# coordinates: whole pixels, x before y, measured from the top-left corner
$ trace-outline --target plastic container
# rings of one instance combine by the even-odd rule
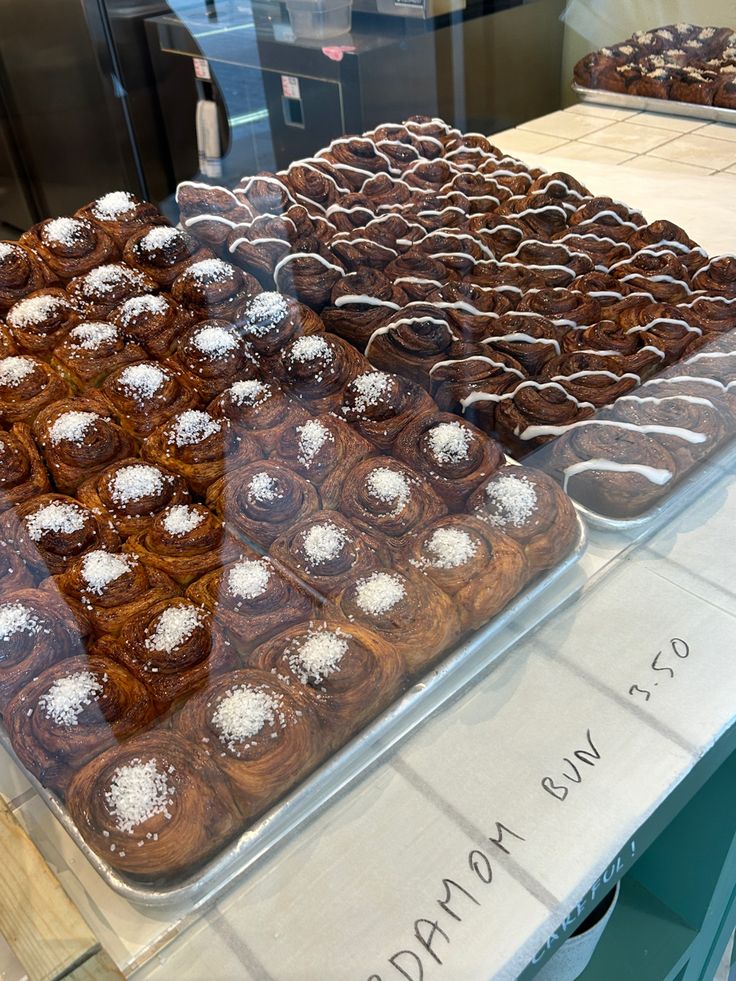
[[[297,37],[313,39],[324,39],[337,37],[349,33],[351,26],[352,0],[303,0],[286,0],[292,29]]]

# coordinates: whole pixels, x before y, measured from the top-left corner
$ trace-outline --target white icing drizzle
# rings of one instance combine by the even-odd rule
[[[480,361],[488,364],[493,367],[502,368],[504,372],[516,375],[523,380],[526,376],[522,371],[506,365],[489,357],[481,355],[472,355],[465,358],[444,360],[436,363],[431,367],[429,372],[430,376],[439,368],[457,364],[461,364],[470,361]]]
[[[523,440],[535,439],[541,436],[559,436],[572,430],[586,426],[600,426],[609,427],[647,434],[653,434],[680,439],[690,444],[702,444],[709,439],[708,435],[678,427],[673,427],[654,424],[637,424],[614,420],[588,419],[564,425],[536,425],[527,427],[523,432],[517,432],[516,435]]]
[[[581,461],[564,469],[563,474],[563,490],[567,491],[569,480],[573,477],[585,472],[592,471],[617,472],[638,474],[658,486],[662,486],[672,479],[674,473],[665,469],[655,468],[641,464],[631,463],[621,463],[601,458],[597,458],[585,461]]]

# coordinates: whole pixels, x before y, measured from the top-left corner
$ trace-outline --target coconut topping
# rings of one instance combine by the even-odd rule
[[[292,672],[305,684],[310,681],[319,685],[323,680],[339,668],[341,660],[349,652],[347,637],[338,630],[320,629],[309,632],[305,640],[292,652],[288,652],[287,659]]]
[[[69,336],[77,347],[90,351],[98,349],[101,345],[113,342],[118,338],[118,331],[114,325],[103,322],[86,322],[73,328]]]
[[[20,252],[19,248],[9,243],[4,242],[0,242],[0,261],[6,259],[11,256]]]
[[[0,604],[0,641],[6,642],[18,633],[23,633],[34,635],[41,630],[41,621],[33,611],[18,601]]]
[[[157,315],[165,315],[169,309],[169,305],[167,301],[163,296],[157,295],[145,295],[130,298],[120,307],[119,316],[120,322],[125,326],[129,325],[138,317],[142,314]]]
[[[468,533],[462,529],[442,527],[435,530],[426,542],[426,551],[429,556],[430,564],[434,567],[442,569],[458,568],[468,562],[477,553],[477,545]]]
[[[100,596],[109,585],[131,569],[132,557],[127,555],[110,553],[103,550],[94,550],[84,556],[81,569],[86,588],[90,593]]]
[[[335,442],[334,434],[322,423],[317,420],[309,420],[302,425],[295,428],[298,438],[299,450],[297,459],[304,466],[309,466],[327,442]]]
[[[439,463],[443,465],[457,463],[468,458],[468,451],[472,438],[472,433],[458,422],[439,423],[431,429],[428,435],[429,443],[432,453]]]
[[[283,497],[283,491],[279,490],[279,485],[276,479],[265,471],[260,471],[252,476],[248,484],[247,492],[249,497],[254,501],[260,503],[270,502]]]
[[[46,318],[57,315],[59,308],[67,305],[64,299],[57,296],[42,294],[38,296],[25,298],[14,305],[7,315],[8,323],[13,327],[21,329],[42,323]]]
[[[162,815],[167,819],[171,819],[170,809],[175,791],[168,781],[167,773],[160,772],[157,766],[158,760],[154,757],[145,762],[138,757],[130,763],[119,767],[113,773],[109,788],[104,795],[107,807],[119,831],[129,834],[137,827],[155,816]],[[173,767],[168,767],[168,773],[173,772]]]
[[[486,496],[489,506],[495,509],[493,513],[482,512],[482,517],[494,527],[503,527],[507,526],[520,527],[532,517],[537,506],[537,493],[530,481],[524,476],[505,475],[496,478],[486,488]]]
[[[218,433],[221,428],[220,422],[204,411],[190,409],[181,413],[175,421],[170,431],[169,442],[181,447],[196,444]]]
[[[123,215],[135,209],[135,199],[129,192],[123,191],[116,191],[105,194],[96,200],[91,209],[93,215],[102,220],[114,220]]]
[[[164,249],[172,245],[181,237],[181,233],[176,228],[164,226],[158,226],[153,228],[142,237],[138,243],[138,247],[146,251],[152,251],[158,249]]]
[[[247,405],[254,407],[265,402],[271,393],[269,385],[255,379],[249,379],[236,382],[228,389],[232,402],[239,406]]]
[[[45,717],[60,726],[77,726],[79,717],[85,708],[101,695],[103,686],[101,681],[91,671],[78,671],[55,681],[46,693],[39,698],[39,707],[44,711]]]
[[[191,265],[186,271],[186,275],[190,276],[202,284],[209,284],[220,281],[225,281],[230,278],[234,270],[233,266],[216,257],[202,260]]]
[[[278,707],[276,697],[262,688],[256,688],[246,685],[241,685],[228,691],[219,702],[211,718],[211,722],[221,741],[231,752],[235,752],[237,746],[241,745],[259,734],[265,726],[275,724]]]
[[[391,387],[391,376],[384,372],[376,371],[363,373],[354,380],[351,387],[358,393],[354,403],[356,411],[363,413],[370,407],[380,404]]]
[[[100,266],[88,272],[84,278],[85,293],[104,296],[112,292],[121,284],[139,285],[143,282],[141,277],[131,269],[120,264],[109,264]]]
[[[49,221],[43,227],[42,234],[46,241],[72,247],[90,227],[88,222],[68,217],[60,217]]]
[[[309,529],[303,539],[303,549],[310,564],[317,565],[331,561],[338,557],[347,542],[347,537],[344,531],[332,522],[328,521],[312,525]]]
[[[212,358],[223,357],[238,347],[237,337],[223,327],[215,325],[204,326],[193,336],[193,344],[200,352]]]
[[[33,373],[36,367],[34,361],[29,358],[20,356],[11,356],[0,361],[0,385],[11,388],[19,386],[23,380]]]
[[[56,445],[63,441],[82,444],[90,427],[102,418],[96,413],[89,411],[81,411],[71,410],[62,414],[54,421],[49,433],[52,444]]]
[[[83,530],[85,526],[85,515],[80,506],[75,503],[55,500],[28,515],[25,521],[25,527],[32,541],[39,542],[44,533],[49,533],[70,535]]]
[[[321,358],[327,360],[331,360],[332,356],[332,351],[326,339],[318,334],[298,337],[292,344],[288,354],[289,360],[300,362],[309,362]]]
[[[179,504],[170,507],[163,517],[162,522],[163,528],[168,534],[176,536],[184,535],[192,531],[200,525],[205,519],[205,515],[188,505],[184,504]]]
[[[405,597],[406,591],[400,577],[396,575],[383,572],[376,572],[366,579],[360,580],[356,585],[356,597],[357,603],[361,610],[373,616],[380,616],[390,611]]]
[[[372,496],[383,502],[394,504],[394,514],[399,514],[404,508],[410,499],[410,485],[409,480],[405,474],[387,467],[377,467],[369,472],[366,481],[368,489]]]
[[[149,497],[154,497],[162,493],[164,489],[164,482],[172,480],[168,475],[164,475],[155,466],[143,464],[133,464],[119,469],[114,475],[110,485],[110,494],[113,501],[118,504],[123,504]]]
[[[245,317],[247,332],[257,337],[262,337],[269,333],[272,328],[286,317],[288,312],[288,306],[284,297],[279,292],[264,292],[255,297],[248,306]]]
[[[149,363],[139,363],[125,368],[118,377],[118,384],[131,398],[142,404],[145,400],[153,397],[170,377],[166,371],[157,365]]]
[[[266,560],[262,559],[258,560],[243,559],[230,569],[227,576],[227,584],[230,595],[236,598],[251,600],[263,595],[269,584],[271,573]]]
[[[185,642],[190,639],[196,628],[202,626],[202,617],[199,611],[193,606],[180,604],[172,606],[164,610],[156,620],[153,632],[146,638],[144,645],[148,650],[167,653],[172,653]]]

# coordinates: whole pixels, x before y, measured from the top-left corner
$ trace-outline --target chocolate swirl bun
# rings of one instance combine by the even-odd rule
[[[491,288],[484,288],[468,282],[462,283],[451,283],[435,294],[431,298],[462,340],[470,342],[479,342],[495,331],[498,319],[508,312],[512,305],[508,294]]]
[[[248,541],[266,549],[292,526],[320,509],[320,499],[316,490],[300,476],[277,460],[257,462],[235,470],[214,483],[207,492],[207,504]]]
[[[490,249],[495,257],[499,258],[516,250],[526,236],[526,230],[518,220],[510,216],[504,216],[494,212],[471,215],[467,225],[468,231],[478,237],[486,247]],[[500,184],[494,189],[499,193]]]
[[[176,719],[176,729],[207,753],[227,778],[242,813],[251,817],[263,811],[316,766],[325,754],[325,740],[307,692],[296,685],[289,685],[274,673],[251,669],[230,672],[216,679],[202,692],[190,700]]]
[[[690,323],[687,309],[673,304],[658,303],[641,307],[637,312],[636,318],[632,317],[628,321],[636,320],[626,329],[628,334],[637,336],[640,344],[654,347],[664,352],[665,356],[663,364],[667,365],[681,358],[689,344],[696,338],[702,336],[702,329]]]
[[[639,333],[626,333],[614,321],[604,320],[583,330],[570,331],[563,337],[561,345],[562,354],[581,353],[616,359],[622,370],[635,373],[643,379],[661,369],[665,356],[664,351],[651,345],[643,344]]]
[[[199,319],[210,318],[234,319],[238,316],[247,302],[262,291],[260,285],[256,279],[231,264],[216,258],[211,258],[194,263],[186,268],[174,281],[171,287],[171,293],[174,300]]]
[[[26,768],[47,788],[63,796],[74,774],[89,760],[147,727],[156,717],[157,711],[149,690],[124,667],[107,657],[95,654],[68,658],[47,668],[16,695],[7,707],[4,720],[14,751]]]
[[[0,315],[10,309],[14,304],[38,290],[42,290],[53,282],[54,276],[45,266],[36,253],[20,244],[15,242],[0,241]]]
[[[627,241],[638,228],[646,225],[646,221],[641,213],[620,202],[607,197],[595,197],[581,204],[568,221],[570,226],[582,233],[604,234],[618,241]]]
[[[351,189],[359,191],[367,178],[377,173],[389,171],[390,167],[389,160],[377,150],[373,141],[359,137],[344,137],[332,141],[328,148],[319,152],[317,156],[326,160],[339,172],[340,179],[346,182]]]
[[[254,216],[253,209],[225,188],[192,181],[184,181],[177,186],[176,199],[180,212],[182,224],[185,230],[207,245],[217,249],[222,248],[234,226],[250,222]]]
[[[179,337],[192,323],[194,318],[192,314],[179,307],[169,296],[159,295],[145,295],[132,297],[124,302],[111,313],[110,320],[121,330],[125,336],[141,346],[153,357],[164,357],[173,349]]]
[[[721,293],[727,296],[736,296],[736,255],[721,255],[713,258],[699,269],[692,278],[693,289]]]
[[[566,327],[557,323],[545,316],[531,313],[509,313],[498,318],[493,324],[488,336],[482,343],[483,350],[491,358],[501,355],[509,356],[519,363],[524,371],[532,375],[539,373],[548,361],[561,353],[561,345],[567,332]]]
[[[18,349],[10,331],[4,324],[0,324],[0,358],[4,358],[18,353]]]
[[[529,236],[535,239],[553,239],[568,228],[569,211],[555,199],[544,201],[542,196],[514,196],[504,203],[498,211],[500,215],[516,218]]]
[[[671,454],[653,435],[615,425],[592,422],[572,429],[551,444],[549,460],[544,467],[555,474],[568,494],[591,510],[613,517],[629,517],[642,513],[655,504],[669,489],[677,475],[677,465]]]
[[[555,323],[574,328],[587,326],[598,322],[601,318],[600,304],[593,298],[579,292],[562,288],[545,288],[531,291],[523,296],[517,307],[518,312],[537,313],[550,319]]]
[[[504,466],[472,494],[468,502],[468,511],[492,528],[499,530],[515,541],[524,549],[530,576],[554,566],[572,551],[579,537],[578,521],[572,503],[551,477],[539,470],[518,466]]]
[[[251,663],[266,675],[279,677],[296,693],[305,695],[319,718],[327,745],[333,747],[339,746],[394,700],[404,686],[405,664],[400,654],[388,640],[362,626],[330,619],[325,622],[302,624],[286,630],[259,647],[252,656]]]
[[[167,221],[154,204],[139,199],[133,194],[123,191],[114,191],[106,194],[75,212],[75,218],[85,218],[102,227],[107,234],[112,237],[119,250],[122,250],[129,239],[135,232],[153,225],[168,225]]]
[[[241,555],[242,545],[225,530],[223,522],[202,504],[178,502],[157,513],[143,532],[129,537],[123,548],[138,555],[147,565],[159,569],[185,588],[200,577],[225,564],[236,561]]]
[[[349,479],[355,464],[375,451],[370,443],[334,414],[327,413],[295,423],[287,422],[274,431],[272,457],[283,463],[314,486],[319,487],[322,498],[326,501],[323,485],[328,477],[334,477],[334,483],[339,484]],[[330,497],[328,506],[332,505],[334,498]]]
[[[682,263],[690,275],[694,273],[707,262],[707,253],[679,226],[667,220],[657,220],[645,226],[638,228],[631,237],[628,244],[635,251],[646,249],[651,249],[655,251],[666,251],[675,255]]]
[[[264,170],[254,176],[243,178],[234,190],[234,194],[241,200],[245,200],[253,211],[259,215],[278,215],[286,211],[295,202],[286,182],[282,176]]]
[[[640,385],[642,380],[639,374],[627,369],[627,358],[597,354],[593,352],[577,351],[556,356],[546,363],[539,376],[539,380],[557,382],[563,386],[567,392],[581,402],[588,402],[598,408],[611,403]]]
[[[474,517],[457,514],[438,518],[411,536],[402,552],[402,560],[405,565],[428,577],[453,600],[463,629],[477,629],[502,610],[524,585],[530,576],[523,549],[510,537]]]
[[[22,557],[15,549],[12,544],[0,540],[0,597],[0,601],[16,590],[31,587],[34,583],[33,576],[23,561]]]
[[[293,526],[271,545],[270,554],[273,560],[284,566],[322,596],[333,598],[339,594],[352,575],[366,573],[384,564],[388,558],[387,547],[371,534],[361,531],[338,511],[323,510],[312,514]]]
[[[457,333],[448,324],[446,315],[433,304],[429,303],[410,303],[396,314],[387,324],[376,331],[366,346],[366,353],[374,367],[387,371],[395,371],[422,385],[426,385],[430,370],[435,363],[447,359],[448,353],[459,340]]]
[[[593,415],[594,407],[591,403],[577,400],[558,382],[525,381],[519,384],[512,392],[498,397],[495,419],[497,433],[503,444],[518,456],[523,456],[550,438],[551,434],[538,431],[538,427],[564,427]]]
[[[187,409],[176,414],[151,434],[145,441],[142,448],[143,457],[181,475],[196,494],[204,495],[211,484],[227,471],[260,458],[261,454],[255,441],[244,433],[239,433],[224,420],[216,418],[206,411],[194,409]]]
[[[176,228],[158,225],[153,227],[144,227],[133,233],[128,240],[123,251],[123,259],[130,266],[156,282],[161,289],[168,289],[177,277],[191,264],[212,257],[212,253],[208,248],[201,246],[194,237],[187,232]]]
[[[487,435],[464,419],[459,419],[448,413],[437,413],[420,417],[407,425],[399,435],[394,445],[394,453],[428,481],[450,510],[462,509],[469,494],[502,464],[504,459],[501,447]]]
[[[31,423],[40,411],[56,401],[70,395],[70,387],[48,364],[34,357],[23,354],[0,359],[0,422],[7,426],[19,422]]]
[[[368,629],[391,644],[404,659],[410,673],[416,673],[432,664],[450,645],[460,633],[459,620],[452,600],[429,579],[411,572],[381,570],[353,580],[337,599],[337,606],[341,614],[351,623]]]
[[[57,401],[41,411],[33,424],[33,433],[56,487],[64,493],[73,493],[84,479],[100,472],[116,461],[132,455],[133,439],[112,419],[108,403],[98,395],[89,395]]]
[[[478,262],[489,254],[479,242],[472,236],[466,233],[455,233],[440,231],[433,231],[413,246],[414,250],[424,253],[441,262],[445,270],[455,274],[460,278],[470,275]],[[443,282],[448,278],[445,274]]]
[[[404,290],[394,284],[379,270],[367,268],[357,272],[352,272],[336,283],[332,291],[331,305],[323,311],[322,318],[326,328],[347,340],[362,350],[374,331],[381,327],[402,307],[410,301]]]
[[[567,231],[555,240],[569,249],[589,256],[594,265],[594,273],[585,273],[575,282],[595,282],[595,279],[587,279],[598,273],[607,271],[614,263],[627,259],[632,255],[634,250],[631,244],[627,242],[618,242],[604,235],[598,235],[590,233],[571,233]],[[579,288],[585,291],[584,287],[573,284],[573,288]]]
[[[411,250],[391,262],[384,270],[384,275],[405,293],[410,302],[423,302],[448,280],[458,280],[457,274],[448,270],[441,262],[430,257]]]
[[[71,498],[56,494],[47,493],[30,499],[4,514],[1,521],[2,539],[31,571],[36,581],[63,571],[74,561],[91,550],[102,548],[117,548],[119,539],[112,525],[106,518]]]
[[[56,584],[69,603],[83,611],[97,633],[109,633],[117,636],[126,624],[144,615],[146,610],[162,600],[168,600],[180,593],[177,584],[160,570],[147,565],[135,554],[128,552],[116,552],[98,548],[90,551],[68,564],[65,571],[55,577]]]
[[[42,357],[48,356],[55,346],[61,342],[78,320],[77,314],[65,292],[57,288],[51,287],[33,292],[13,305],[8,312],[6,319],[14,340],[20,350]]]
[[[387,174],[382,173],[366,180],[361,189],[361,195],[369,200],[375,209],[381,205],[404,204],[413,200],[412,189],[400,178],[395,179]]]
[[[123,428],[138,440],[143,440],[157,428],[163,425],[175,414],[199,406],[199,399],[193,390],[166,367],[154,361],[141,360],[136,363],[114,370],[104,381],[101,391],[114,410]]]
[[[291,251],[291,243],[297,239],[296,227],[290,219],[285,216],[260,215],[247,225],[236,225],[229,234],[227,241],[227,252],[234,263],[256,279],[266,289],[273,289],[273,273],[277,263]]]
[[[419,414],[434,411],[435,405],[425,390],[415,383],[396,375],[381,371],[370,370],[358,376],[346,386],[340,413],[357,431],[382,451],[388,451],[404,427]]]
[[[324,325],[319,316],[307,307],[292,298],[276,292],[263,292],[248,303],[238,321],[238,330],[258,357],[268,359],[276,357],[286,343],[298,337],[312,335],[323,331]]]
[[[309,417],[305,409],[287,394],[275,380],[263,381],[256,379],[246,379],[234,383],[211,402],[207,410],[215,418],[228,420],[233,429],[250,433],[264,453],[271,452],[279,438],[281,427],[303,425]]]
[[[291,576],[268,559],[247,554],[237,561],[208,573],[190,586],[186,593],[188,598],[209,610],[224,630],[238,653],[245,655],[269,637],[293,624],[308,620],[316,614],[318,605],[313,597]]]
[[[544,282],[537,272],[518,263],[502,262],[493,259],[476,263],[467,281],[483,288],[493,288],[508,294],[514,304],[522,294],[534,290],[539,290],[544,286]]]
[[[703,295],[695,297],[690,303],[678,305],[690,325],[701,329],[704,335],[728,333],[736,328],[736,299],[725,296],[714,296]]]
[[[199,748],[175,732],[161,730],[138,735],[119,746],[111,748],[91,761],[76,774],[67,791],[67,805],[73,819],[89,846],[109,864],[132,877],[158,883],[173,879],[201,864],[235,834],[242,821],[225,777],[212,760]]]
[[[111,236],[100,226],[84,218],[60,217],[40,221],[21,236],[21,243],[35,252],[58,279],[66,282],[95,268],[118,258],[119,252]]]
[[[477,399],[466,404],[466,400],[474,393],[483,393],[488,396],[498,396],[509,391],[528,377],[521,364],[512,357],[497,351],[488,351],[479,347],[479,352],[460,358],[437,363],[430,373],[433,397],[441,411],[465,415],[467,419],[485,432],[493,433],[496,402],[492,399]]]
[[[276,375],[289,392],[300,399],[314,414],[337,409],[341,403],[344,386],[369,367],[367,360],[343,339],[323,333],[296,338],[284,347],[275,366]]]
[[[85,617],[73,612],[50,582],[49,587],[20,589],[4,592],[0,604],[0,710],[3,714],[10,699],[34,678],[58,661],[84,654],[86,638],[90,629]]]
[[[305,161],[292,163],[287,170],[286,180],[294,198],[302,203],[310,210],[314,210],[314,206],[325,212],[337,201],[340,191],[335,179],[329,172]]]
[[[112,323],[100,321],[85,321],[72,328],[64,340],[55,348],[51,363],[60,375],[80,391],[99,386],[111,372],[145,359],[148,353],[138,344],[127,340],[121,330]]]
[[[318,312],[329,302],[332,289],[335,284],[345,273],[345,269],[332,259],[325,258],[320,252],[294,251],[280,260],[274,269],[273,277],[277,290],[290,295]]]
[[[186,598],[176,596],[156,603],[143,611],[124,625],[118,638],[104,637],[92,648],[97,653],[102,653],[121,664],[137,679],[148,687],[159,704],[173,703],[193,691],[206,685],[211,677],[238,667],[240,662],[211,613]]]
[[[576,207],[587,198],[591,197],[591,193],[587,187],[566,172],[557,171],[550,173],[545,173],[536,178],[530,188],[530,194],[536,194],[543,193],[562,202],[574,203]]]
[[[341,483],[339,487],[326,486],[325,497],[337,494],[339,508],[357,528],[368,535],[380,535],[392,548],[399,548],[410,533],[446,511],[445,504],[428,481],[401,461],[387,456],[365,459],[354,467],[350,481]]]
[[[361,231],[375,218],[376,210],[376,204],[367,196],[361,193],[350,193],[340,197],[340,203],[331,205],[327,210],[326,216],[334,226],[337,233],[348,233],[356,231]],[[331,242],[333,236],[329,236]]]
[[[76,277],[69,282],[67,289],[71,301],[78,309],[83,317],[88,320],[106,320],[115,308],[131,297],[154,293],[156,289],[155,281],[121,263],[112,263],[94,268],[84,275]]]
[[[516,250],[505,257],[505,261],[520,262],[538,274],[546,287],[569,287],[575,279],[593,270],[593,263],[589,256],[582,252],[574,252],[561,243],[549,243],[530,239],[522,243]]]
[[[258,363],[249,347],[241,338],[237,330],[226,321],[213,319],[200,322],[180,336],[176,352],[169,360],[169,364],[186,386],[193,390],[205,401],[209,401],[225,390],[229,385],[238,380],[258,377]]]
[[[338,263],[348,272],[360,271],[366,268],[371,268],[381,270],[392,261],[398,257],[398,250],[383,244],[364,234],[362,229],[353,233],[340,233],[333,237],[329,245],[329,251]]]
[[[130,458],[116,463],[98,475],[90,478],[79,487],[77,494],[80,502],[96,514],[106,518],[123,538],[143,532],[152,525],[154,518],[169,506],[189,502],[189,491],[183,479],[155,465],[143,462],[136,458]]]
[[[30,428],[25,424],[17,423],[9,431],[0,433],[0,513],[39,495],[46,494],[50,489],[49,477],[32,437]]]
[[[650,249],[642,249],[627,260],[614,264],[610,269],[621,281],[635,288],[649,292],[659,301],[673,303],[687,298],[691,293],[687,269],[673,253],[664,251],[660,252]]]

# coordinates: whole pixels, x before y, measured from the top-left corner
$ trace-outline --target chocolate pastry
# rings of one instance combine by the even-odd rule
[[[356,463],[375,452],[373,445],[350,426],[332,413],[325,414],[296,423],[289,421],[274,431],[271,457],[286,464],[290,469],[319,489],[324,505],[331,508],[335,500],[334,494],[326,492],[324,485],[327,478],[332,478],[331,485],[339,491],[345,481],[350,480]]]
[[[249,302],[238,319],[237,324],[238,331],[248,343],[257,356],[264,359],[277,357],[285,344],[297,337],[319,333],[324,330],[324,324],[318,315],[306,306],[283,294],[272,292],[263,292]]]
[[[32,423],[38,413],[52,403],[69,395],[70,387],[50,366],[37,358],[27,355],[15,355],[0,360],[0,424],[11,425],[17,422]]]
[[[139,199],[134,195],[125,191],[115,191],[103,195],[77,211],[74,217],[78,219],[87,219],[102,228],[114,241],[118,249],[122,251],[127,242],[133,234],[143,228],[161,225],[168,226],[168,222],[155,205]]]
[[[100,386],[109,375],[146,358],[148,353],[139,344],[127,340],[123,332],[114,324],[103,321],[84,321],[73,328],[60,344],[56,346],[51,361],[52,366],[59,374],[80,391]]]
[[[170,288],[175,279],[191,264],[213,257],[213,253],[207,248],[202,246],[189,232],[171,227],[158,225],[153,227],[144,227],[133,233],[127,241],[123,250],[123,259],[127,264],[153,280],[163,289]]]
[[[171,293],[174,300],[199,319],[212,318],[234,319],[241,313],[246,303],[261,291],[260,285],[254,277],[232,265],[219,259],[214,258],[199,261],[187,267],[174,281],[171,287]]]
[[[335,410],[341,405],[343,389],[346,385],[369,367],[367,360],[347,342],[332,334],[315,334],[296,338],[284,347],[274,369],[276,375],[288,392],[297,397],[312,414]]]
[[[43,263],[36,253],[20,244],[15,242],[0,241],[0,314],[4,313],[20,300],[52,284],[55,278]]]
[[[38,255],[55,277],[64,282],[88,272],[96,267],[113,261],[119,257],[119,250],[112,238],[101,226],[83,218],[60,217],[40,221],[21,236],[20,242]]]
[[[49,475],[33,440],[30,429],[25,423],[16,423],[8,431],[0,432],[0,513],[50,491]]]
[[[122,263],[112,263],[96,267],[87,273],[71,280],[67,287],[68,295],[85,320],[105,320],[116,307],[133,297],[154,293],[157,288],[155,281]]]
[[[126,337],[140,345],[153,357],[159,358],[164,357],[174,349],[180,335],[195,321],[193,314],[183,309],[167,295],[146,295],[129,298],[110,313],[110,319],[122,332]]]
[[[168,367],[155,361],[141,361],[115,370],[106,378],[101,387],[101,392],[114,410],[122,428],[138,440],[143,440],[177,413],[199,407],[200,401],[194,390]]]
[[[213,319],[199,322],[180,336],[176,351],[168,360],[168,365],[186,386],[199,395],[203,401],[210,401],[236,381],[259,377],[259,363],[247,343],[242,340],[238,330],[227,321]]]

